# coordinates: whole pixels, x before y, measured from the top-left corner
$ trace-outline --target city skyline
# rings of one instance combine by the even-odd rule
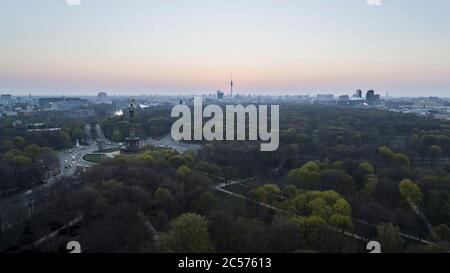
[[[373,6],[362,0],[334,1],[199,1],[135,1],[131,4],[123,1],[85,0],[78,6],[70,6],[63,0],[14,1],[6,0],[0,12],[0,34],[4,43],[0,43],[0,92],[16,95],[95,95],[101,91],[119,95],[140,94],[178,95],[214,93],[216,89],[229,93],[230,74],[233,73],[234,93],[284,95],[330,93],[338,95],[351,94],[357,89],[367,90],[373,89],[382,94],[388,93],[392,96],[437,96],[448,97],[450,93],[450,19],[447,15],[450,2],[445,0],[425,1],[392,0]]]

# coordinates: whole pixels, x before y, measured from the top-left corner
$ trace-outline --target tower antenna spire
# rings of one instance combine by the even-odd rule
[[[233,97],[233,75],[231,74],[230,89],[230,95],[232,99]]]

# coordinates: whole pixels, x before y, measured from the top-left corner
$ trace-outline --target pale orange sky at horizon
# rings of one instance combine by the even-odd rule
[[[31,3],[23,0],[2,0],[6,6],[0,13],[0,34],[4,43],[0,43],[0,90],[23,95],[31,92],[49,94],[63,93],[94,94],[98,91],[149,93],[211,93],[219,89],[227,91],[231,73],[234,78],[236,92],[241,93],[350,93],[357,89],[372,89],[398,95],[431,95],[450,96],[450,20],[447,15],[450,1],[437,0],[425,6],[422,1],[385,1],[381,6],[373,7],[359,0],[338,1],[275,1],[271,0],[221,1],[190,0],[189,5],[179,0],[169,3],[161,0],[149,1],[137,0],[132,3],[113,0],[83,1],[80,7],[67,6],[64,1],[50,0],[36,0]]]

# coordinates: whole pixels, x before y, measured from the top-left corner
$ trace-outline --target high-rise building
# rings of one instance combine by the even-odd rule
[[[380,95],[381,94],[375,94],[374,90],[368,90],[366,94],[366,100],[367,104],[372,106],[377,104],[379,103],[381,98]]]
[[[317,94],[317,100],[320,101],[330,101],[334,99],[334,95],[332,94]]]
[[[217,93],[217,100],[223,100],[224,96],[224,93],[222,91],[218,90]]]
[[[316,99],[314,101],[315,104],[335,104],[336,102],[336,101],[333,94],[317,94]]]
[[[339,96],[338,100],[338,104],[343,105],[349,105],[350,103],[350,99],[348,95],[342,95],[340,96]]]
[[[354,95],[355,98],[362,98],[362,91],[363,90],[360,89],[356,90],[356,91]]]
[[[10,94],[1,94],[1,97],[0,104],[4,106],[10,106],[12,103],[12,95]]]
[[[61,110],[65,110],[65,111],[80,107],[86,105],[87,101],[87,100],[79,98],[71,97],[54,97],[50,98],[40,98],[38,99],[39,105],[42,109],[47,108],[45,109]]]
[[[374,90],[368,90],[366,94],[366,102],[370,105],[374,105],[375,99],[375,94]]]
[[[349,100],[349,96],[347,95],[342,95],[340,96],[339,97],[339,101],[348,101]]]

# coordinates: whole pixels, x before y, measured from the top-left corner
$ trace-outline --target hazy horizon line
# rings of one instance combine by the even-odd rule
[[[216,91],[208,93],[184,93],[186,94],[178,93],[169,94],[153,93],[134,93],[130,94],[120,93],[111,93],[107,91],[102,91],[94,92],[87,94],[78,94],[80,95],[73,94],[61,93],[55,94],[37,93],[19,94],[15,94],[11,92],[0,92],[1,95],[7,94],[16,97],[26,97],[30,96],[35,97],[97,97],[98,93],[102,92],[106,93],[108,97],[143,97],[147,96],[172,97],[179,97],[212,96],[216,95],[217,91],[224,91],[220,90],[216,90]],[[336,97],[346,95],[348,95],[351,99],[354,93],[340,93],[326,92],[292,93],[282,93],[278,94],[262,93],[241,93],[234,91],[232,92],[234,93],[233,97],[240,96],[247,97],[250,95],[251,97],[258,96],[278,97],[289,96],[308,96],[313,97],[319,95],[332,95]],[[432,97],[445,98],[450,99],[450,96],[434,95],[393,95],[388,92],[389,96],[385,93],[378,92],[374,90],[376,94],[380,94],[381,98],[409,98]],[[363,90],[363,99],[365,96],[365,92],[372,89]],[[224,92],[225,97],[227,97],[231,94]]]

